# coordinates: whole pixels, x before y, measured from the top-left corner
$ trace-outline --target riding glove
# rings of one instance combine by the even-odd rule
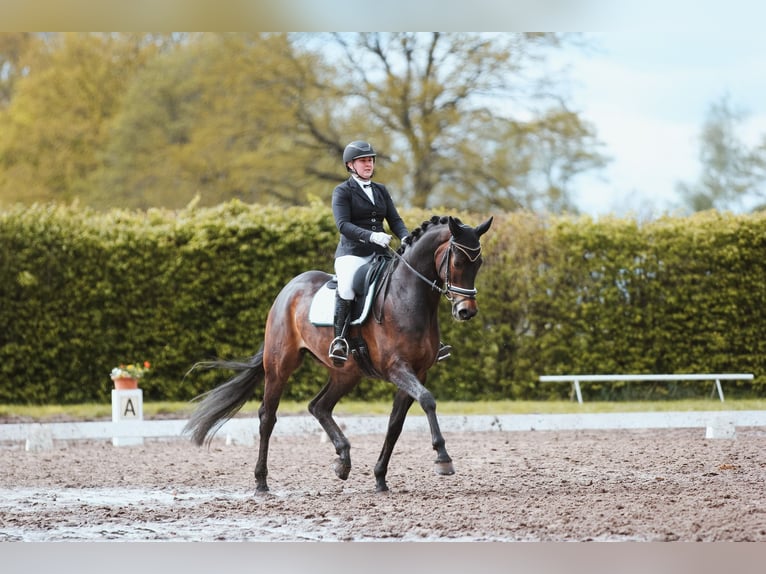
[[[370,237],[370,241],[382,247],[388,247],[389,244],[392,238],[392,236],[383,232],[372,232]]]

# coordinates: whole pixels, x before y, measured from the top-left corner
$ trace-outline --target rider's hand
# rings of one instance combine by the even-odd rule
[[[376,244],[382,247],[388,247],[389,244],[392,238],[392,236],[383,232],[372,232],[370,239],[371,242]]]

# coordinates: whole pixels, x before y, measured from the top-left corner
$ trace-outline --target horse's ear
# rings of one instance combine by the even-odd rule
[[[448,220],[449,226],[450,231],[453,237],[456,237],[461,231],[461,226],[460,221],[453,217],[453,216],[449,216]]]
[[[476,232],[479,237],[488,231],[493,221],[493,216],[491,216],[488,220],[476,227]]]

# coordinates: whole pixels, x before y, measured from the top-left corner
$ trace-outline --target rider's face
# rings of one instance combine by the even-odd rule
[[[373,173],[374,169],[374,157],[362,157],[364,158],[359,158],[351,162],[352,167],[359,177],[366,180],[370,179]]]

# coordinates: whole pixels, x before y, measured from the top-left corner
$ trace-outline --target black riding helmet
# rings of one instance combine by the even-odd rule
[[[368,142],[362,141],[353,141],[346,146],[343,153],[343,162],[346,167],[347,171],[351,171],[347,164],[350,162],[363,157],[376,157],[376,153],[372,146]]]

